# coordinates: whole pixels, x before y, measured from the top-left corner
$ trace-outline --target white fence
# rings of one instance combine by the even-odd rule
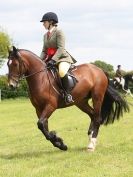
[[[1,101],[1,88],[0,90],[0,103]]]
[[[6,75],[8,73],[7,60],[8,59],[1,59],[4,60],[4,64],[3,65],[0,69],[0,75]]]

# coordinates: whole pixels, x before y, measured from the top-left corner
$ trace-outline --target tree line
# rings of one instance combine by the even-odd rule
[[[5,60],[8,56],[8,50],[11,46],[12,44],[13,46],[13,41],[10,37],[8,33],[1,27],[0,28],[0,68],[4,62],[4,58]]]
[[[8,87],[7,80],[7,76],[0,76],[0,82],[1,98],[4,99],[10,98],[23,97],[28,97],[28,88],[27,84],[25,80],[21,81],[20,84],[19,88],[18,88],[14,91],[13,91]],[[4,59],[8,57],[8,52],[9,48],[13,45],[13,41],[10,37],[6,31],[4,31],[0,26],[0,69],[3,63]],[[100,60],[96,60],[93,64],[97,66],[102,69],[105,73],[107,73],[110,78],[113,78],[115,74],[115,73],[114,69],[112,65]],[[133,88],[133,84],[130,83],[130,87]],[[124,70],[123,73],[125,73]]]

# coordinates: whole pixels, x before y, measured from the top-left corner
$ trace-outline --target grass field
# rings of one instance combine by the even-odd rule
[[[17,100],[5,100],[0,103],[0,177],[79,177],[133,177],[133,108],[131,105],[131,112],[125,114],[123,118],[113,124],[106,127],[102,125],[99,134],[97,147],[95,152],[91,153],[86,150],[88,143],[88,137],[87,135],[88,125],[90,121],[86,115],[75,107],[71,107],[66,109],[57,110],[50,118],[49,123],[50,130],[55,130],[68,146],[68,151],[65,152],[53,147],[51,143],[45,139],[37,127],[37,119],[34,108],[32,106],[29,100],[23,99],[19,99]],[[133,100],[129,99],[129,102],[133,104]]]

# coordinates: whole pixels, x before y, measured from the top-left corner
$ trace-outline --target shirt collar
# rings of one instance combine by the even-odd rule
[[[53,26],[49,31],[50,33],[54,32],[52,31],[57,27]]]

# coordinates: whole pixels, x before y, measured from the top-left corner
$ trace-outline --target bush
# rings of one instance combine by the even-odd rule
[[[21,81],[20,84],[19,88],[18,88],[14,90],[12,90],[8,87],[7,76],[1,76],[0,79],[0,83],[1,95],[1,99],[13,98],[20,97],[28,97],[28,91],[27,84],[25,80]]]

